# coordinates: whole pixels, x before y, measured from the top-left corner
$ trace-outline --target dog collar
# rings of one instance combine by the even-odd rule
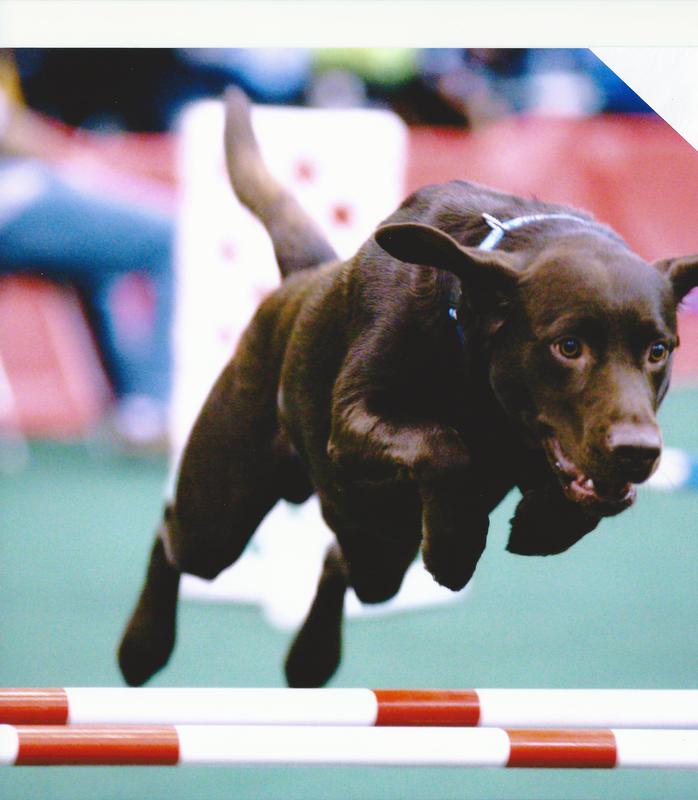
[[[506,221],[502,221],[490,214],[485,212],[482,217],[492,229],[477,249],[487,251],[492,250],[496,247],[507,232],[539,221],[563,219],[589,224],[589,220],[570,214],[562,212],[558,213],[545,213],[522,216]],[[449,299],[449,315],[455,324],[457,334],[462,344],[465,338],[464,331],[459,321],[457,312],[460,300],[460,292],[456,291]]]
[[[589,220],[571,214],[563,213],[535,214],[518,217],[507,221],[502,221],[488,213],[483,213],[482,217],[492,229],[478,247],[479,250],[493,250],[499,243],[504,236],[506,232],[517,229],[536,222],[555,219],[565,219],[589,224]]]

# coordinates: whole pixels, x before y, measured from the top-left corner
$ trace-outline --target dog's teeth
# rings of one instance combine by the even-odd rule
[[[594,490],[594,483],[592,479],[591,478],[587,478],[584,482],[585,489],[586,488],[590,490]]]

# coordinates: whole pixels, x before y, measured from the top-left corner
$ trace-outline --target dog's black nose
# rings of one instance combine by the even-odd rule
[[[614,467],[623,477],[635,483],[642,482],[650,476],[661,453],[662,442],[660,433],[657,427],[653,425],[618,424],[612,427],[608,433],[607,442]]]

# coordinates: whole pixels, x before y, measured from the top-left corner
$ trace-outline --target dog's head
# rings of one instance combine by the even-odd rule
[[[661,437],[655,414],[669,384],[672,352],[677,345],[676,308],[683,296],[698,283],[698,255],[651,264],[642,260],[617,240],[601,231],[561,237],[540,249],[516,252],[488,251],[462,246],[447,234],[431,226],[407,223],[382,226],[376,233],[376,240],[390,255],[409,263],[449,270],[459,277],[469,314],[485,337],[490,385],[501,406],[528,443],[541,447],[568,500],[596,517],[613,515],[633,504],[636,484],[646,481],[657,465],[661,449]]]

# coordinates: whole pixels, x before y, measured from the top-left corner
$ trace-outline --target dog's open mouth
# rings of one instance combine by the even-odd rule
[[[582,472],[564,452],[556,436],[550,435],[544,441],[544,449],[553,470],[559,480],[566,497],[571,501],[582,506],[591,513],[601,516],[611,516],[619,513],[633,504],[636,496],[636,488],[633,483],[624,481],[610,482],[593,479]]]

